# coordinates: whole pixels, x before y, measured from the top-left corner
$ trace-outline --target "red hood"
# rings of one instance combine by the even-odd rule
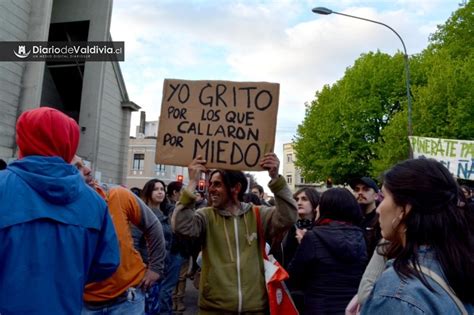
[[[42,107],[30,110],[21,114],[16,125],[16,141],[19,148],[19,159],[29,155],[52,156],[58,156],[64,159],[68,163],[72,160],[76,152],[79,142],[79,126],[74,120],[61,112],[55,109],[47,107]]]

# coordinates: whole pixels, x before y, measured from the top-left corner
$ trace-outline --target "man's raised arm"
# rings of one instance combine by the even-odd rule
[[[201,237],[205,231],[206,225],[206,217],[199,211],[195,211],[195,207],[196,197],[193,193],[201,176],[201,173],[207,171],[205,165],[206,161],[201,158],[201,156],[199,156],[193,160],[188,167],[189,177],[189,181],[188,186],[184,189],[173,213],[171,220],[171,224],[173,232],[181,236],[196,238]]]
[[[284,177],[278,174],[279,166],[280,163],[278,157],[273,153],[266,153],[259,164],[264,168],[267,169],[271,180],[268,185],[270,189],[274,194],[276,206],[272,207],[268,207],[262,206],[261,209],[262,220],[266,237],[268,240],[282,233],[291,227],[297,221],[297,206],[290,189]]]

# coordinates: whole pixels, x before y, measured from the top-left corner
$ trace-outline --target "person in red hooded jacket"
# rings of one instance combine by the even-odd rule
[[[106,205],[102,198],[86,185],[77,169],[69,164],[77,150],[79,139],[79,125],[72,119],[54,108],[42,107],[21,113],[16,125],[16,137],[19,159],[11,163],[0,175],[0,314],[81,314],[82,298],[85,284],[107,278],[114,273],[119,264],[119,252],[116,234]]]

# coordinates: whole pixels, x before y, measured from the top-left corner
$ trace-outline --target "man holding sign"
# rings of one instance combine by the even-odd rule
[[[172,218],[172,226],[175,233],[187,237],[202,239],[202,267],[199,302],[200,314],[244,313],[261,314],[268,314],[268,301],[266,289],[262,255],[259,247],[256,217],[251,204],[242,203],[243,195],[247,188],[247,179],[241,171],[229,170],[215,170],[210,173],[209,192],[211,206],[195,210],[196,197],[193,192],[203,172],[207,172],[206,161],[199,155],[189,165],[189,184],[183,192]],[[267,240],[289,228],[296,222],[297,208],[291,192],[284,178],[278,174],[279,161],[275,153],[266,153],[260,161],[260,167],[267,169],[271,180],[268,186],[274,194],[276,201],[276,207],[260,207],[260,213],[264,234]]]

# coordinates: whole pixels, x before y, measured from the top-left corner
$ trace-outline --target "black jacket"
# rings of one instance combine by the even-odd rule
[[[367,251],[363,232],[361,228],[332,220],[328,225],[316,226],[307,232],[298,248],[292,261],[289,266],[290,281],[292,288],[300,288],[304,291],[305,299],[304,314],[344,314],[345,308],[357,291],[359,283],[367,263]]]
[[[374,251],[380,240],[382,238],[380,225],[378,220],[380,216],[376,212],[375,208],[373,211],[365,215],[362,220],[359,226],[363,229],[366,242],[368,257],[369,261],[372,256]]]
[[[274,256],[277,261],[287,270],[289,264],[293,257],[299,244],[298,243],[296,237],[296,227],[293,225],[283,236],[281,241],[277,240],[272,245],[270,253]]]
[[[169,252],[171,248],[173,241],[173,235],[170,222],[171,215],[174,209],[174,206],[170,204],[166,204],[164,208],[164,214],[161,209],[151,209],[152,211],[161,223],[165,240],[165,247],[167,252]],[[148,252],[146,240],[144,234],[136,227],[132,225],[132,234],[134,242],[134,246],[136,250],[138,250],[145,264],[148,264]],[[167,264],[168,257],[166,261]]]

